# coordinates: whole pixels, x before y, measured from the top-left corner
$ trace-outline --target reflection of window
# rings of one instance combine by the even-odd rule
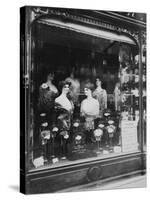
[[[137,78],[138,80],[138,71],[135,62],[135,55],[132,55],[132,48],[128,45],[121,45],[117,42],[110,47],[109,51],[102,52],[90,49],[90,41],[86,45],[87,39],[82,41],[84,48],[78,48],[78,41],[74,38],[70,38],[72,46],[76,42],[76,46],[73,48],[67,46],[68,40],[65,38],[58,38],[57,44],[43,37],[37,28],[37,33],[39,40],[35,41],[34,60],[34,77],[33,84],[35,88],[33,92],[34,110],[34,140],[32,148],[33,152],[33,157],[32,162],[34,167],[49,166],[59,166],[63,164],[67,164],[74,160],[79,161],[91,158],[101,158],[107,155],[115,155],[122,152],[138,151],[138,131],[139,107],[139,100]],[[103,45],[110,45],[110,41],[104,39]],[[102,62],[104,57],[106,62]]]

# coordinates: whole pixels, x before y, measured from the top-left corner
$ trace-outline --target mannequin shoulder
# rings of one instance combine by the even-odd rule
[[[61,101],[62,103],[61,97],[57,97],[55,100],[55,107],[58,107],[56,108],[62,107]]]
[[[85,100],[82,100],[81,105],[82,105],[87,102],[87,99],[83,99]]]
[[[107,92],[104,88],[103,90],[103,93],[106,94],[107,94]]]
[[[97,94],[97,90],[95,89],[92,94],[95,95]]]
[[[55,93],[58,93],[58,90],[55,85],[52,84],[50,87],[50,90]]]
[[[55,101],[57,103],[61,102],[61,96],[60,96],[56,98]]]

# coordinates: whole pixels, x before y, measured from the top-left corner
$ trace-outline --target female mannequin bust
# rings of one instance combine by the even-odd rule
[[[62,108],[71,113],[72,113],[74,107],[73,103],[69,100],[67,96],[70,90],[70,82],[65,82],[67,81],[61,83],[62,87],[62,91],[60,96],[55,99],[55,103],[57,104]]]
[[[73,103],[69,100],[67,96],[70,90],[70,84],[71,83],[63,81],[65,82],[61,82],[62,92],[60,96],[55,99],[55,110],[57,114],[56,113],[57,119],[55,120],[58,120],[60,125],[60,129],[66,130],[70,130],[69,129],[71,125],[71,119],[73,112],[74,107]]]
[[[115,86],[114,92],[115,100],[115,109],[116,111],[120,111],[121,109],[121,97],[120,84],[118,81]]]
[[[107,93],[105,89],[102,89],[101,85],[101,81],[99,77],[97,77],[96,80],[96,88],[93,93],[93,97],[94,97],[98,100],[99,104],[100,111],[100,115],[102,115],[105,108],[106,110],[107,106]]]
[[[80,91],[80,83],[78,79],[76,77],[75,79],[74,72],[71,72],[70,77],[69,77],[64,80],[71,83],[72,98],[72,99],[74,103],[74,104],[78,104],[78,98]]]
[[[61,92],[60,96],[55,99],[55,103],[56,121],[58,122],[56,122],[58,126],[60,131],[59,133],[60,139],[60,143],[62,150],[61,155],[62,153],[62,159],[64,159],[66,158],[67,148],[67,143],[70,133],[71,122],[73,111],[74,106],[72,102],[69,100],[67,96],[70,90],[70,83],[65,81],[64,81],[60,83],[61,91]]]
[[[85,124],[86,129],[90,130],[93,129],[94,129],[94,119],[98,117],[99,115],[99,104],[98,100],[94,99],[92,96],[92,91],[94,87],[93,86],[90,82],[89,84],[85,85],[84,90],[84,92],[87,98],[82,101],[81,103],[81,107],[80,112],[82,117],[83,115],[85,118],[86,123]]]
[[[50,73],[47,77],[47,81],[40,86],[39,91],[39,107],[43,112],[43,110],[47,112],[51,112],[50,111],[54,106],[54,101],[55,99],[58,95],[58,91],[56,87],[54,86],[52,82],[54,78],[54,74],[52,73]]]
[[[47,77],[47,82],[46,83],[51,91],[56,94],[58,94],[58,91],[56,87],[55,88],[55,84],[54,86],[52,82],[54,78],[54,74],[52,73],[50,73]]]

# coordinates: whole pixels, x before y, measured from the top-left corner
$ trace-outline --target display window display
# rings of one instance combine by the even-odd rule
[[[45,167],[53,168],[70,164],[119,155],[126,153],[140,151],[139,115],[139,54],[138,49],[135,43],[130,41],[119,41],[112,37],[112,39],[92,36],[87,33],[83,34],[58,27],[54,28],[43,23],[35,22],[32,28],[32,69],[31,100],[32,124],[32,133],[29,138],[30,157],[29,162],[29,170],[47,168]],[[146,76],[144,73],[143,78],[143,84],[145,86]],[[143,89],[143,100],[147,94]],[[144,118],[147,114],[144,110]]]
[[[21,191],[28,194],[53,192],[70,187],[84,184],[99,180],[103,182],[115,180],[129,176],[137,175],[144,175],[146,171],[146,79],[146,13],[132,13],[108,11],[61,8],[54,8],[31,6],[21,8],[20,35],[21,58],[20,61],[20,114],[21,118],[20,122],[20,179]]]

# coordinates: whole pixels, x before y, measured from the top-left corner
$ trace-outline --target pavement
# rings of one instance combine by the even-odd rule
[[[81,185],[65,189],[58,191],[59,192],[73,192],[90,191],[106,190],[119,189],[136,188],[145,188],[147,185],[146,175],[135,175],[137,176],[123,178],[121,179],[105,182],[101,180],[94,182],[89,183],[84,185]]]

